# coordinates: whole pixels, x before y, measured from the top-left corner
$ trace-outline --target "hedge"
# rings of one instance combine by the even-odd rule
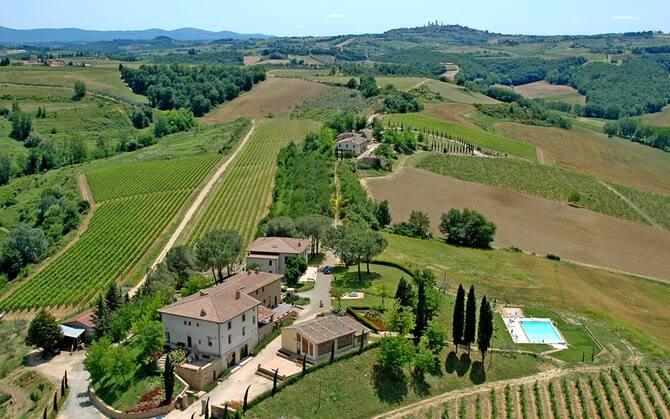
[[[355,311],[358,309],[369,309],[369,307],[347,307],[346,312],[351,315],[357,320],[367,327],[374,331],[376,334],[383,330],[381,330],[373,323],[363,315]]]

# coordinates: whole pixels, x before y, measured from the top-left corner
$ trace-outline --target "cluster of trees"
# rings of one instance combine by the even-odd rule
[[[418,76],[437,77],[444,73],[444,66],[438,63],[433,64],[429,63],[416,63],[408,64],[386,63],[376,63],[371,65],[354,63],[340,63],[335,66],[331,67],[330,75],[340,75],[355,76],[370,75],[393,76]]]
[[[495,236],[497,226],[492,222],[487,220],[484,215],[476,211],[466,208],[463,211],[453,208],[441,215],[440,231],[445,237],[447,242],[458,245],[479,248],[489,248]]]
[[[0,59],[0,67],[9,66],[11,63],[10,59],[7,57],[2,57],[4,58]]]
[[[59,188],[55,187],[43,191],[36,205],[32,227],[22,224],[10,230],[0,249],[0,272],[10,278],[15,278],[27,265],[38,263],[46,256],[50,246],[54,246],[63,236],[78,227],[81,217],[88,209],[88,203],[63,194]],[[30,223],[31,217],[26,217],[26,221]]]
[[[486,95],[506,103],[496,104],[476,104],[476,108],[483,113],[497,118],[518,120],[523,123],[527,124],[547,126],[552,126],[565,129],[571,128],[572,124],[568,118],[552,110],[547,109],[543,102],[528,99],[510,89],[495,87],[490,87],[485,92]]]
[[[458,345],[466,345],[470,354],[470,346],[476,341],[482,356],[482,362],[486,353],[490,347],[494,331],[493,322],[493,309],[485,295],[482,299],[479,308],[479,322],[477,322],[477,305],[474,286],[470,286],[466,303],[465,298],[465,290],[460,283],[457,293],[454,309],[452,323],[452,340],[456,346],[456,350],[458,350]]]
[[[549,60],[535,57],[510,59],[492,59],[478,60],[469,55],[459,54],[453,59],[461,68],[456,78],[458,85],[464,85],[466,81],[477,81],[487,86],[501,84],[510,86],[526,84],[546,79],[554,83],[560,82],[556,78],[570,69],[581,66],[587,61],[582,57],[570,57],[562,59],[553,59]]]
[[[583,110],[584,116],[617,119],[627,116],[632,116],[660,111],[668,102],[670,98],[670,79],[667,74],[670,69],[670,59],[662,56],[637,56],[626,59],[621,65],[615,65],[599,62],[593,62],[583,66],[572,68],[561,74],[555,82],[559,84],[568,84],[575,88],[587,98],[587,104]]]
[[[133,110],[130,116],[131,122],[135,128],[140,129],[150,126],[153,120],[153,111],[150,107],[146,106],[141,106],[143,107],[138,107]]]
[[[325,124],[325,126],[334,130],[336,134],[340,134],[344,132],[358,131],[364,129],[367,125],[367,121],[364,115],[357,115],[351,112],[341,112],[331,117]]]
[[[410,237],[425,239],[431,238],[432,236],[430,225],[430,220],[427,214],[421,211],[413,210],[410,214],[408,220],[393,224],[391,227],[391,231],[395,234]]]
[[[159,138],[168,135],[183,131],[187,131],[194,127],[197,123],[191,110],[187,109],[175,109],[159,113],[155,118],[154,133],[155,137]]]
[[[365,98],[370,98],[376,96],[380,94],[380,90],[374,77],[370,75],[360,77],[357,87],[355,86],[361,93]]]
[[[414,286],[403,277],[398,283],[393,306],[386,314],[385,321],[387,328],[398,335],[385,337],[380,341],[380,349],[377,360],[378,365],[387,376],[394,379],[403,379],[405,366],[413,364],[415,372],[422,374],[426,372],[431,373],[439,369],[439,357],[445,346],[445,332],[434,319],[439,312],[442,300],[435,286],[435,279],[431,270],[421,270],[413,273]],[[413,341],[407,338],[411,335]]]
[[[417,148],[417,143],[424,141],[424,136],[422,133],[416,134],[409,130],[401,130],[399,131],[394,128],[388,128],[384,130],[380,136],[376,137],[381,139],[382,144],[386,144],[393,147],[393,149],[399,153],[408,154],[412,154]]]
[[[624,138],[666,151],[670,151],[670,129],[666,128],[651,127],[641,124],[638,120],[630,118],[622,118],[621,120],[608,122],[603,126],[603,132],[611,138],[615,135]]]
[[[385,249],[388,243],[380,232],[372,229],[366,223],[350,222],[330,229],[325,232],[325,240],[327,244],[347,267],[357,265],[359,280],[362,279],[361,264],[366,262],[367,266],[367,271],[369,274],[369,263]]]
[[[273,202],[268,215],[272,218],[282,216],[290,217],[296,220],[302,217],[316,215],[327,217],[332,217],[333,211],[330,200],[334,193],[333,173],[334,165],[333,157],[335,140],[333,132],[328,129],[324,129],[319,132],[308,134],[300,147],[292,142],[280,151],[277,158],[277,172],[275,178],[275,187],[273,193]],[[337,125],[347,126],[349,120],[341,117]]]
[[[382,104],[384,112],[393,113],[401,113],[418,112],[423,109],[423,105],[413,94],[406,92],[398,91],[395,89],[391,89],[391,91],[386,94]]]
[[[22,111],[17,101],[12,102],[12,108],[11,113],[8,114],[11,125],[10,137],[19,141],[23,141],[27,139],[31,132],[32,128],[32,119],[30,114]]]
[[[357,175],[355,162],[351,161],[341,161],[338,167],[338,176],[340,184],[340,198],[339,213],[340,219],[344,222],[351,222],[370,226],[372,229],[377,230],[386,226],[381,224],[377,218],[378,210],[378,206],[374,200],[370,199],[366,191],[361,185]]]
[[[248,91],[257,83],[265,79],[266,75],[264,69],[258,66],[253,66],[244,68],[236,67],[209,65],[191,67],[174,64],[172,65],[142,65],[137,70],[119,65],[121,77],[131,88],[135,93],[147,96],[151,106],[162,110],[181,109],[190,109],[195,116],[201,116],[208,112],[212,107],[235,98],[242,92]]]

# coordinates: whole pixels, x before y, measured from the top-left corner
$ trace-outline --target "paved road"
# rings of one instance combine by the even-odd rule
[[[298,321],[301,321],[312,318],[317,314],[323,312],[329,312],[331,308],[330,285],[333,279],[333,274],[327,275],[320,271],[317,274],[317,278],[313,289],[299,294],[302,296],[310,298],[310,304],[304,307],[300,314]],[[337,259],[332,252],[327,252],[323,262],[321,266],[334,266],[338,263]],[[323,301],[325,307],[319,308],[319,302]]]
[[[91,404],[88,395],[89,374],[83,369],[83,361],[85,357],[85,351],[76,351],[72,355],[68,352],[63,352],[59,355],[48,362],[42,363],[33,367],[59,387],[65,370],[67,370],[70,392],[64,405],[56,418],[63,419],[67,418],[86,419],[96,419],[105,417]]]

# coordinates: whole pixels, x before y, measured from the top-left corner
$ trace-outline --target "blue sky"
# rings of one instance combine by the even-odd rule
[[[14,28],[59,27],[76,27],[88,29],[130,29],[195,27],[211,30],[228,30],[245,33],[262,33],[274,35],[323,35],[380,32],[391,28],[417,26],[433,20],[504,33],[546,34],[586,34],[643,30],[662,30],[670,33],[670,0],[566,0],[550,2],[539,0],[478,1],[430,0],[310,0],[181,0],[0,0],[0,25]]]

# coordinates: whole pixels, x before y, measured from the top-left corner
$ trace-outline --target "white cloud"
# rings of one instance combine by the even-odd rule
[[[338,13],[329,13],[331,14],[327,15],[327,18],[332,19],[344,19],[345,17],[345,15]]]
[[[616,16],[611,16],[611,19],[616,20],[638,20],[639,18],[634,16],[626,15],[620,15]]]

